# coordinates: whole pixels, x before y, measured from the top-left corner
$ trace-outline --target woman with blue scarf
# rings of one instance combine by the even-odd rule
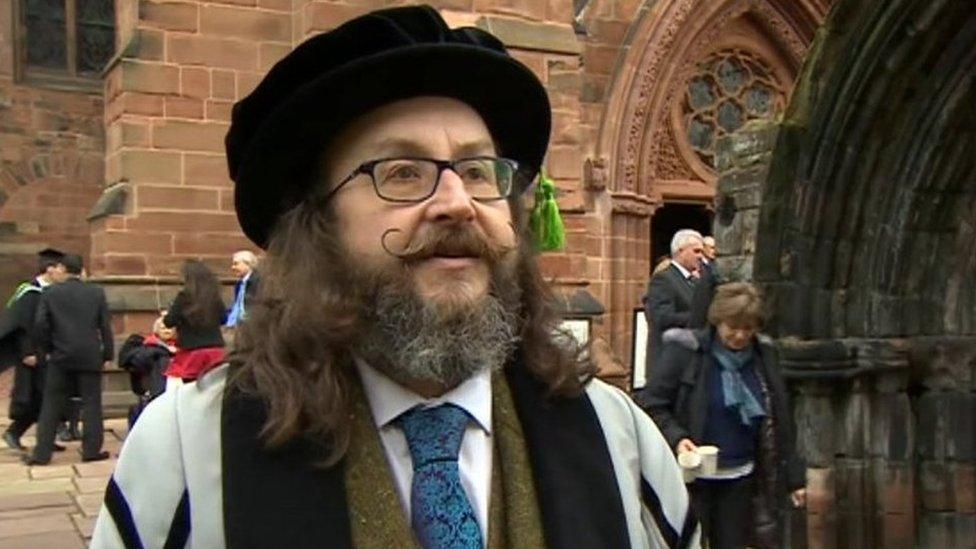
[[[769,337],[757,334],[765,319],[761,296],[753,284],[729,283],[718,287],[708,311],[709,326],[702,330],[674,329],[664,332],[662,357],[655,368],[644,396],[646,408],[676,453],[693,452],[705,445],[719,447],[718,465],[714,473],[700,474],[689,487],[711,549],[752,547],[767,548],[782,547],[782,509],[788,493],[794,507],[805,506],[805,468],[794,450],[795,432],[784,383],[780,374],[775,350]]]

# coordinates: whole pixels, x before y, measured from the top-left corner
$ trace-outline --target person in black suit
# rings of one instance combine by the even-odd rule
[[[34,336],[34,324],[42,290],[54,283],[62,282],[66,276],[62,260],[63,252],[48,248],[38,253],[38,270],[35,278],[20,285],[12,296],[7,308],[5,318],[4,342],[9,348],[10,360],[5,361],[14,364],[14,383],[10,401],[9,416],[12,422],[3,435],[3,440],[11,449],[24,450],[19,438],[39,419],[44,389],[45,360]]]
[[[661,336],[665,330],[677,327],[688,327],[695,285],[700,274],[703,246],[703,239],[699,232],[689,229],[677,231],[671,241],[671,262],[670,266],[652,277],[644,298],[645,312],[650,328],[649,350],[645,355],[656,363],[662,349]],[[647,371],[652,371],[649,364]]]
[[[35,323],[36,337],[47,358],[48,368],[44,397],[37,432],[37,443],[32,454],[24,457],[25,464],[42,465],[50,462],[57,427],[67,400],[72,381],[76,382],[83,402],[82,416],[84,427],[81,452],[83,461],[95,461],[108,458],[108,452],[101,451],[103,436],[101,400],[101,369],[111,362],[114,352],[107,301],[104,291],[100,287],[79,280],[83,268],[81,256],[66,254],[62,260],[67,272],[68,280],[42,293]]]

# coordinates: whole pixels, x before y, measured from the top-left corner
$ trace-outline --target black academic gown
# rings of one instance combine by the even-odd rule
[[[5,363],[14,366],[14,379],[9,412],[10,419],[30,423],[35,422],[39,414],[43,394],[45,365],[44,354],[39,348],[34,332],[34,323],[41,295],[40,285],[35,280],[30,283],[37,289],[27,291],[14,302],[6,311],[3,330],[6,334],[0,334],[4,342]],[[23,358],[32,355],[36,357],[37,363],[32,367],[23,364]]]

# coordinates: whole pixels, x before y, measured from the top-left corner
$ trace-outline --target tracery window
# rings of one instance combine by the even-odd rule
[[[18,69],[21,77],[55,83],[82,84],[86,81],[97,80],[102,70],[114,54],[114,0],[18,0]]]
[[[715,142],[719,137],[735,132],[747,122],[756,119],[772,119],[781,113],[785,104],[785,95],[767,64],[750,52],[738,49],[728,49],[716,52],[699,64],[697,72],[688,80],[683,105],[685,129],[691,147],[704,163],[714,169]]]

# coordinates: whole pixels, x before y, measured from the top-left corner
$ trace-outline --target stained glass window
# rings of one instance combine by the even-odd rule
[[[29,66],[58,70],[67,70],[66,29],[66,13],[64,0],[27,0],[25,9],[26,29],[28,34],[27,47],[27,62]]]
[[[685,130],[690,146],[707,166],[714,167],[714,145],[719,137],[735,132],[750,120],[774,118],[784,109],[785,97],[772,72],[762,60],[750,52],[737,49],[717,51],[699,64],[697,72],[688,80],[683,103]]]
[[[113,2],[109,0],[77,0],[77,37],[78,41],[77,56],[78,73],[99,73],[114,53],[114,17]]]
[[[20,0],[22,26],[19,44],[25,49],[22,58],[26,74],[75,78],[97,76],[114,54],[114,0]]]

